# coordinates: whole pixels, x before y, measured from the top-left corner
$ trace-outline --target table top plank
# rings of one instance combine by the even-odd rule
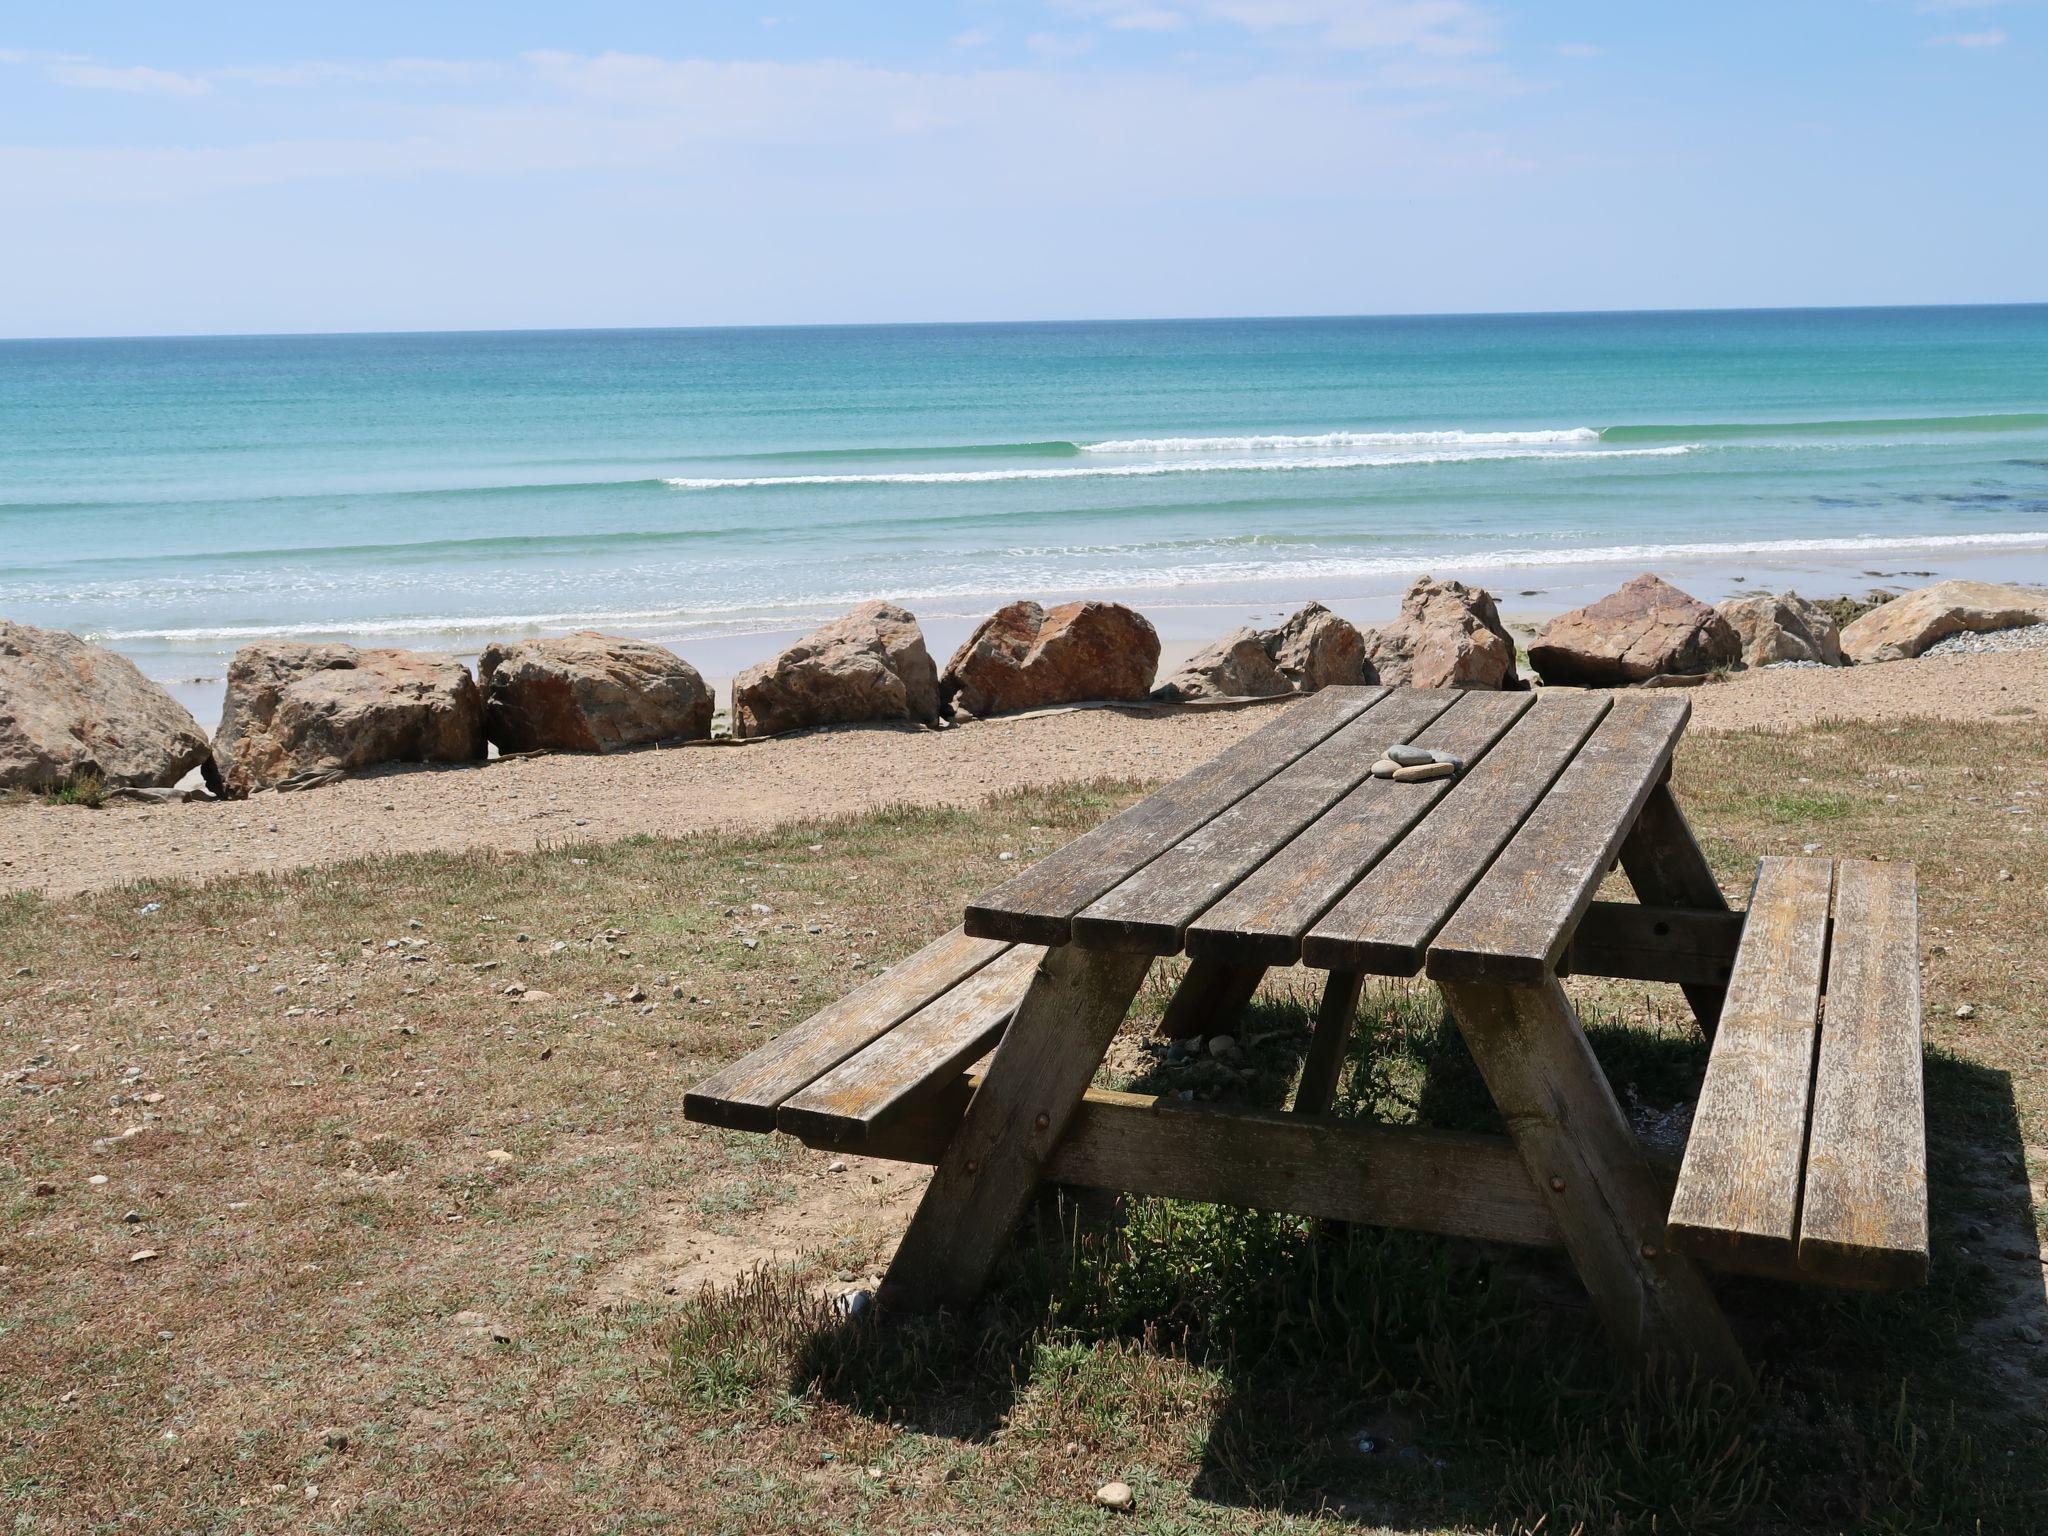
[[[685,1098],[685,1118],[739,1130],[766,1131],[774,1130],[777,1106],[927,1004],[1005,953],[1007,944],[970,937],[955,929],[689,1091]]]
[[[1668,770],[1671,754],[1690,714],[1690,700],[1666,695],[1618,700],[1429,945],[1428,970],[1433,978],[1535,986],[1551,974],[1646,799]]]
[[[777,1128],[807,1140],[842,1145],[854,1143],[916,1101],[921,1091],[939,1088],[993,1045],[1027,989],[1045,952],[1036,946],[1017,945],[786,1100],[777,1111]]]
[[[1917,899],[1914,867],[1908,863],[1843,859],[1837,864],[1834,926],[1810,1128],[1798,1257],[1800,1270],[1828,1283],[1877,1287],[1911,1286],[1925,1281],[1929,1260]]]
[[[1424,819],[1307,931],[1300,948],[1304,963],[1326,969],[1359,969],[1383,974],[1415,975],[1422,967],[1428,943],[1588,739],[1611,706],[1606,696],[1577,692],[1541,695],[1502,741],[1464,772]]]
[[[1204,824],[1076,914],[1071,925],[1075,942],[1097,947],[1165,955],[1179,951],[1186,926],[1369,776],[1369,769],[1389,745],[1408,742],[1456,702],[1449,690],[1396,689],[1221,814]]]
[[[1794,1266],[1805,1132],[1825,962],[1834,865],[1832,859],[1766,857],[1760,863],[1707,1074],[1700,1093],[1669,1218],[1672,1241],[1694,1255],[1765,1272],[1790,1271]]]
[[[1300,958],[1303,935],[1453,788],[1453,780],[1407,783],[1368,778],[1186,928],[1183,941],[1191,956],[1289,966]],[[1417,745],[1449,751],[1465,758],[1470,771],[1536,701],[1533,692],[1497,692],[1467,691],[1413,740]]]
[[[1288,706],[1276,720],[1189,773],[1044,858],[967,908],[965,932],[978,937],[1050,945],[1068,943],[1073,915],[1261,785],[1378,702],[1390,691],[1382,687],[1328,688]]]

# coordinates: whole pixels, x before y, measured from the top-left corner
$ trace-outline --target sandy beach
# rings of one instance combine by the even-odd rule
[[[740,745],[706,745],[605,756],[550,755],[451,768],[394,768],[305,794],[264,793],[246,801],[100,808],[22,804],[0,806],[0,889],[74,892],[141,880],[193,879],[338,862],[366,855],[474,849],[506,850],[718,829],[755,829],[794,819],[855,813],[890,804],[970,805],[1009,788],[1097,778],[1171,779],[1269,720],[1272,705],[1233,709],[1171,713],[1084,708],[978,722],[941,731],[875,726],[838,728]],[[2048,711],[2048,651],[1933,658],[1838,670],[1770,669],[1691,691],[1694,731],[1791,731],[1818,720],[1926,717],[1987,721]]]

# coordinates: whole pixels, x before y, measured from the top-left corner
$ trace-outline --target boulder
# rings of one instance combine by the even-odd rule
[[[93,776],[119,787],[168,787],[199,766],[211,771],[212,757],[207,738],[189,712],[124,658],[66,632],[0,621],[0,788],[47,790]]]
[[[1844,664],[1838,627],[1829,611],[1789,590],[1779,594],[1757,593],[1735,598],[1718,605],[1718,610],[1735,630],[1741,649],[1741,659],[1746,666],[1759,667],[1781,662],[1813,662],[1831,666]]]
[[[1072,602],[1045,609],[1033,601],[1012,602],[986,619],[954,654],[938,684],[942,705],[977,716],[1091,700],[1141,700],[1151,690],[1160,652],[1160,640],[1150,621],[1124,605],[1096,601]]]
[[[1154,691],[1153,697],[1170,703],[1209,698],[1271,697],[1293,692],[1289,679],[1277,668],[1268,649],[1266,636],[1246,626],[1197,653],[1171,678]]]
[[[562,637],[494,644],[483,650],[478,667],[487,737],[504,752],[543,750],[606,752],[659,742],[708,739],[714,707],[712,694],[696,669],[670,651],[653,643],[584,631]]]
[[[732,730],[737,738],[761,737],[801,728],[856,721],[907,720],[934,725],[938,718],[938,678],[915,617],[903,608],[884,602],[868,602],[808,635],[775,658],[742,671],[733,683]]]
[[[1264,646],[1275,668],[1297,693],[1310,693],[1328,686],[1357,685],[1367,682],[1366,640],[1354,626],[1319,603],[1313,601],[1292,615],[1282,626],[1263,635]]]
[[[222,722],[215,744],[230,794],[241,796],[315,770],[355,770],[388,762],[461,762],[482,760],[486,754],[481,696],[465,665],[449,655],[389,649],[359,649],[348,644],[257,643],[238,650],[230,666]]]
[[[1439,581],[1424,575],[1405,593],[1397,619],[1365,637],[1367,677],[1391,685],[1496,689],[1521,687],[1515,666],[1515,644],[1501,622],[1494,599],[1488,592],[1453,580]]]
[[[1987,632],[2048,622],[2048,589],[1965,580],[1948,580],[1907,593],[1855,619],[1841,631],[1841,649],[1856,663],[1914,658],[1940,640],[1964,631]]]
[[[1612,686],[1639,683],[1658,676],[1705,673],[1740,660],[1740,641],[1732,625],[1717,611],[1649,573],[1631,579],[1609,596],[1552,620],[1529,649],[1531,664],[1548,685]]]

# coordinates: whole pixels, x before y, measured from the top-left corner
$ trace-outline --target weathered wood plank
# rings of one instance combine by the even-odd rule
[[[1207,1202],[1538,1247],[1558,1247],[1562,1239],[1512,1144],[1505,1138],[1262,1110],[1188,1105],[1172,1097],[1153,1097],[1090,1088],[1042,1172],[1047,1183]],[[935,1100],[920,1103],[862,1147],[863,1153],[929,1164],[939,1158],[972,1090],[964,1077]]]
[[[1839,1285],[1888,1288],[1921,1284],[1928,1269],[1927,1167],[1922,1079],[1922,1030],[1915,879],[1912,865],[1844,859],[1837,864],[1835,909],[1799,1238],[1798,1267],[1816,1280]]]
[[[785,1101],[777,1112],[777,1128],[813,1142],[852,1146],[921,1096],[942,1087],[994,1043],[1025,993],[1045,951],[1020,944],[990,963]]]
[[[1624,837],[1665,770],[1690,712],[1689,700],[1667,696],[1618,701],[1427,948],[1431,977],[1534,987],[1551,974],[1596,889],[1614,863]]]
[[[1558,1230],[1506,1138],[1342,1121],[1252,1108],[1217,1112],[1150,1098],[1093,1092],[1047,1167],[1047,1178],[1057,1183],[1250,1208],[1536,1246],[1556,1246]]]
[[[1456,981],[1443,984],[1444,994],[1537,1189],[1548,1205],[1567,1250],[1621,1356],[1640,1366],[1695,1363],[1706,1377],[1746,1386],[1750,1375],[1720,1309],[1693,1262],[1664,1241],[1666,1194],[1634,1136],[1559,984],[1552,977],[1536,988],[1513,988]]]
[[[1326,1115],[1334,1102],[1364,981],[1363,973],[1355,971],[1335,971],[1328,973],[1309,1047],[1306,1052],[1292,1110],[1295,1114]]]
[[[1093,901],[1072,918],[1073,941],[1099,948],[1119,948],[1160,955],[1178,953],[1186,925],[1368,777],[1371,765],[1390,744],[1408,741],[1454,704],[1457,695],[1448,690],[1403,689],[1395,690],[1270,779]]]
[[[887,1273],[883,1297],[893,1304],[922,1308],[963,1304],[978,1294],[1010,1233],[1031,1199],[1093,1074],[1150,967],[1149,957],[1066,946],[1048,951],[936,1169]]]
[[[1591,975],[1712,987],[1718,995],[1728,982],[1744,927],[1744,916],[1739,912],[1595,900],[1588,906],[1558,967],[1558,974]]]
[[[1328,688],[1284,709],[1275,721],[1206,763],[1051,854],[968,907],[965,929],[974,936],[1051,945],[1068,943],[1072,915],[1245,796],[1377,702],[1386,688]]]
[[[1450,780],[1405,784],[1368,778],[1185,928],[1184,943],[1190,955],[1281,965],[1292,964],[1300,957],[1302,936],[1454,787]],[[1474,765],[1490,751],[1534,702],[1534,693],[1470,691],[1412,739],[1419,745],[1451,751]]]
[[[1596,728],[1611,706],[1604,694],[1564,693],[1541,696],[1498,744],[1462,775],[1428,815],[1310,929],[1300,944],[1303,962],[1326,969],[1357,969],[1383,974],[1412,975],[1420,970],[1429,941]]]
[[[1727,1267],[1781,1271],[1795,1261],[1804,1146],[1827,945],[1833,863],[1825,858],[1766,858],[1759,865],[1744,931],[1668,1218],[1670,1241],[1696,1257],[1710,1257]]]
[[[1257,991],[1269,968],[1261,964],[1244,965],[1197,959],[1190,964],[1161,1018],[1159,1034],[1170,1039],[1229,1032],[1235,1020]]]
[[[778,1105],[1005,952],[1008,944],[970,937],[956,929],[685,1093],[684,1111],[686,1119],[742,1130],[773,1130]]]
[[[1639,900],[1645,903],[1726,912],[1728,903],[1673,794],[1667,777],[1650,795],[1622,845],[1619,859]],[[1667,978],[1683,982],[1688,1003],[1704,1033],[1711,1039],[1724,997],[1725,977],[1703,979]]]

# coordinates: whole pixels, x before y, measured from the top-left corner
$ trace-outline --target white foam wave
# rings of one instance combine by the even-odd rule
[[[1560,445],[1599,441],[1600,433],[1591,427],[1518,431],[1431,430],[1398,432],[1335,432],[1307,435],[1265,435],[1115,439],[1077,445],[1082,452],[1135,454],[1145,453],[1253,452],[1379,448],[1484,447]]]
[[[771,487],[864,485],[962,484],[1091,478],[1133,478],[1202,473],[1338,470],[1528,458],[1563,459],[1663,457],[1690,453],[1696,444],[1629,449],[1573,450],[1527,446],[1442,452],[1414,452],[1285,459],[1235,459],[1078,467],[993,469],[989,470],[791,475],[756,477],[666,477],[664,483],[677,489],[700,490]]]
[[[2017,532],[1599,545],[1568,548],[1533,546],[1469,550],[1440,546],[1370,555],[1275,556],[1165,565],[1104,565],[1081,568],[1058,558],[1067,551],[1042,551],[1046,564],[1004,573],[977,572],[954,581],[869,589],[852,587],[775,602],[757,600],[674,608],[557,610],[483,615],[423,615],[367,620],[97,630],[94,640],[193,644],[272,638],[423,636],[500,638],[507,632],[604,626],[665,627],[678,639],[805,628],[856,603],[879,599],[923,605],[936,601],[966,600],[957,612],[920,611],[923,618],[976,618],[984,605],[1026,590],[1047,598],[1109,591],[1158,592],[1259,583],[1297,584],[1332,579],[1409,578],[1426,569],[1449,575],[1498,570],[1536,570],[1585,566],[1641,567],[1668,561],[1746,559],[2001,549],[2048,549],[2048,529]]]

